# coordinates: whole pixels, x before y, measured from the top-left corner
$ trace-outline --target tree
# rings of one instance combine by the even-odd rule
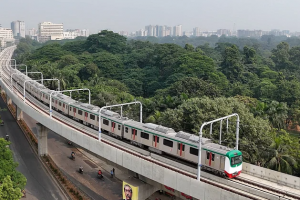
[[[6,177],[9,176],[12,181],[12,186],[14,189],[18,188],[22,190],[25,186],[27,181],[24,175],[17,171],[16,170],[17,165],[18,167],[18,163],[14,162],[11,150],[8,148],[6,147],[11,143],[2,138],[0,138],[0,182],[3,182]],[[9,187],[7,188],[11,188],[9,182]]]
[[[284,141],[287,133],[286,132],[284,137],[284,135],[278,135],[276,131],[272,131],[273,136],[273,140],[268,150],[269,160],[266,165],[268,168],[281,172],[291,174],[293,173],[293,167],[296,167],[296,162],[294,158],[288,153],[288,147]]]
[[[13,187],[13,183],[10,176],[6,176],[0,185],[0,199],[3,200],[18,200],[22,197],[22,193],[20,188],[15,188]]]
[[[193,98],[185,101],[175,109],[168,109],[161,114],[161,118],[159,119],[159,123],[165,126],[174,128],[177,131],[184,131],[197,134],[199,131],[201,125],[205,122],[225,116],[234,113],[238,113],[241,120],[240,123],[240,139],[239,137],[240,148],[244,153],[249,155],[247,160],[253,163],[259,159],[259,148],[265,146],[269,146],[271,142],[268,134],[269,126],[268,121],[259,117],[255,117],[243,103],[234,98],[225,98],[223,97],[211,99],[207,97],[201,98]],[[229,119],[229,128],[228,133],[222,135],[222,144],[227,146],[234,147],[235,143],[236,135],[235,136],[236,124],[235,119]],[[219,136],[219,124],[215,123],[213,126],[213,139],[218,142]],[[204,129],[204,137],[209,137],[209,129]],[[224,121],[223,126],[223,132],[226,133],[226,124]]]
[[[96,53],[101,51],[105,51],[109,52],[113,54],[119,53],[123,53],[126,49],[126,41],[127,39],[125,37],[111,31],[106,30],[102,30],[100,33],[91,35],[87,38],[85,45],[88,52],[92,53]]]
[[[223,60],[221,64],[221,69],[222,71],[227,77],[231,82],[240,80],[243,72],[244,70],[244,68],[241,62],[241,59],[240,54],[238,48],[234,45],[230,47],[226,47],[223,57]]]
[[[290,61],[289,60],[290,57],[289,52],[289,47],[288,43],[284,42],[281,42],[281,43],[277,45],[277,48],[272,50],[272,55],[271,57],[274,62],[276,66],[276,69],[280,70],[285,69],[287,69],[292,65]]]

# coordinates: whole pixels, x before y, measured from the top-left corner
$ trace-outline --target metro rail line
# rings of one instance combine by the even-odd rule
[[[75,129],[96,139],[97,139],[97,134],[98,132],[91,128],[85,126],[55,111],[53,118]],[[136,152],[132,152],[132,151],[118,145],[114,144],[106,139],[110,136],[108,136],[104,138],[103,137],[102,141],[117,148],[127,152],[135,155],[145,160],[156,163],[162,166],[172,170],[190,177],[196,178],[195,174],[184,172],[180,169],[176,169],[175,167],[166,165],[149,158],[148,156],[143,156]],[[232,187],[228,187],[226,184],[222,184],[213,182],[205,178],[201,178],[201,181],[214,185],[241,195],[253,199],[263,199],[255,195],[247,194],[243,191],[239,190],[240,191],[235,191]],[[31,105],[30,106],[37,110],[46,114],[48,114],[48,107],[38,101],[28,93],[26,93],[27,98]],[[7,69],[4,77],[2,73],[2,78],[8,87],[17,91],[20,98],[22,97],[22,90],[18,85],[16,88],[14,83],[12,88],[10,86],[10,80],[5,76],[9,76],[10,71]],[[300,199],[299,196],[293,196],[293,194],[289,195],[285,191],[281,191],[274,193],[266,191],[266,193],[271,193],[280,198],[281,199],[290,199],[283,196],[288,195],[296,199]],[[243,183],[236,183],[241,185]],[[231,181],[235,181],[233,178]],[[262,186],[259,186],[261,190]]]

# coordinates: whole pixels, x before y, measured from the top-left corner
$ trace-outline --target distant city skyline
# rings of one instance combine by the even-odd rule
[[[52,0],[46,7],[44,1],[34,0],[11,0],[9,1],[1,1],[1,7],[10,9],[1,9],[0,16],[0,24],[5,28],[9,28],[12,21],[20,20],[26,22],[26,29],[37,28],[39,23],[46,21],[50,21],[54,23],[63,23],[65,29],[89,29],[91,33],[95,33],[101,30],[107,29],[115,32],[124,31],[132,32],[140,29],[147,24],[159,24],[171,26],[182,25],[182,31],[191,31],[194,27],[198,27],[203,31],[208,31],[220,29],[226,29],[233,30],[235,25],[235,30],[241,29],[258,30],[270,30],[275,29],[295,31],[300,31],[298,24],[298,19],[300,19],[300,13],[298,9],[300,5],[300,1],[296,0],[283,1],[275,0],[231,0],[225,1],[217,0],[213,1],[195,0],[166,0],[162,1],[158,0],[147,1],[139,0],[113,0],[109,1],[99,0]]]

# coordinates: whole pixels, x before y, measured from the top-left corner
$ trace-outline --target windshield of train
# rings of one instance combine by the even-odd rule
[[[240,164],[242,161],[242,156],[234,156],[236,157],[232,157],[231,160],[231,165],[233,165]]]

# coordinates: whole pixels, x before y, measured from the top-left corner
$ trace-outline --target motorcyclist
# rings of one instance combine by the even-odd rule
[[[6,135],[5,139],[8,141],[9,141],[9,135]]]
[[[75,157],[75,153],[73,151],[71,154],[71,158],[74,159]]]
[[[98,175],[102,176],[102,172],[99,168]]]
[[[82,173],[83,171],[83,167],[81,165],[79,168],[79,172]]]

